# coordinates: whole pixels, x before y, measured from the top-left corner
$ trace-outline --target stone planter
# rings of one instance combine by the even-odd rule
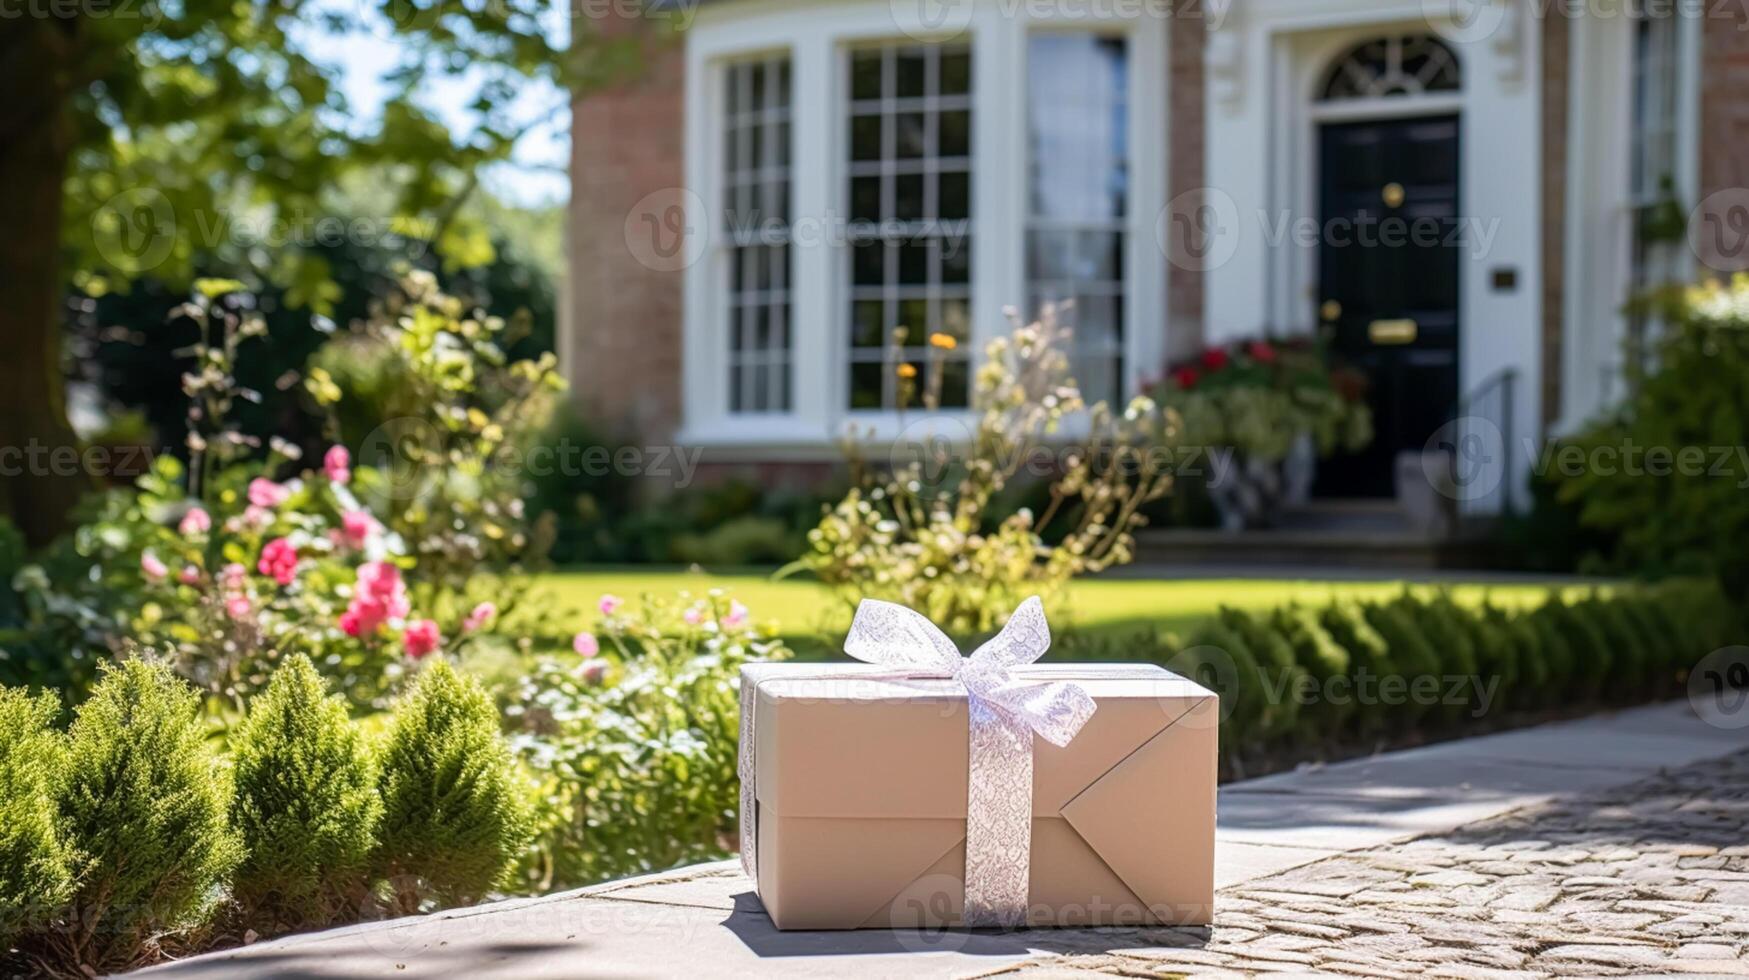
[[[1303,434],[1295,439],[1286,456],[1278,460],[1264,460],[1249,458],[1230,448],[1211,450],[1212,466],[1207,481],[1209,495],[1220,516],[1223,530],[1234,531],[1274,527],[1287,509],[1304,504],[1309,498],[1317,461],[1316,447],[1310,434]]]

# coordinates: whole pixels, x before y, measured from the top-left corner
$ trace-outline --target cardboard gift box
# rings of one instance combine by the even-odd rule
[[[895,678],[880,666],[766,664],[744,669],[752,785],[744,788],[746,865],[756,874],[757,894],[779,930],[961,926],[965,899],[968,786],[968,692],[956,679]],[[1092,696],[1096,709],[1069,744],[1060,747],[1033,735],[1030,857],[1024,922],[1030,926],[1209,924],[1212,916],[1218,705],[1215,693],[1153,665],[1075,664],[1015,666],[1010,675],[1019,682],[1071,681]]]

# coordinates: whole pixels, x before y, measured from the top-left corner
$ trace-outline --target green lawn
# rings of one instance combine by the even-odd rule
[[[1224,605],[1246,608],[1266,608],[1292,601],[1319,605],[1337,598],[1379,599],[1397,594],[1404,587],[1400,581],[1303,581],[1244,579],[1148,580],[1104,579],[1079,581],[1070,588],[1070,621],[1053,623],[1059,633],[1082,630],[1117,633],[1152,627],[1182,632]],[[836,648],[835,638],[848,622],[847,610],[823,585],[805,580],[774,581],[759,574],[707,574],[677,570],[633,569],[581,569],[547,575],[552,598],[592,620],[596,599],[607,591],[632,600],[644,593],[671,594],[683,589],[698,593],[722,587],[748,605],[757,620],[773,619],[804,656],[819,656]],[[1473,604],[1490,595],[1498,605],[1526,605],[1540,602],[1547,592],[1545,585],[1517,584],[1457,584],[1449,587],[1458,601]]]

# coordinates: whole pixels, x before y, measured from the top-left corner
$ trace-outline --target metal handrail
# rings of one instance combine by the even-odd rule
[[[1502,450],[1504,471],[1502,476],[1503,498],[1503,512],[1509,515],[1515,514],[1514,493],[1516,488],[1513,458],[1516,387],[1521,373],[1517,367],[1508,366],[1499,370],[1457,400],[1448,417],[1449,421],[1476,415],[1476,405],[1497,389],[1499,393],[1499,413],[1497,417],[1482,416],[1494,424],[1502,436]]]

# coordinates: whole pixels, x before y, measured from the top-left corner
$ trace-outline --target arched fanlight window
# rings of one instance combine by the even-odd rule
[[[1461,86],[1460,66],[1456,54],[1440,40],[1426,35],[1398,35],[1370,40],[1354,47],[1338,60],[1327,77],[1321,96],[1324,101],[1386,97],[1457,91]]]

